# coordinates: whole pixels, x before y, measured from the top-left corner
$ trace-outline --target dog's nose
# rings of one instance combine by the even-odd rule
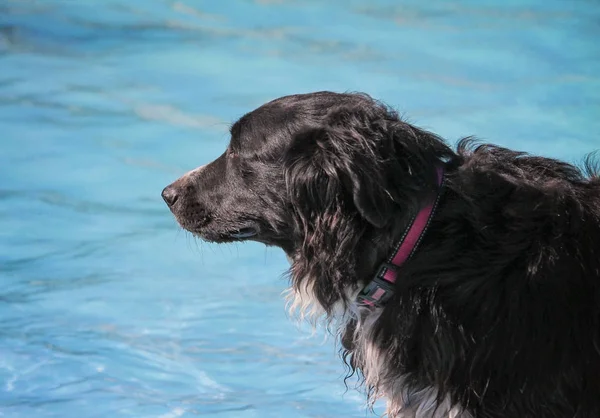
[[[172,207],[176,202],[178,198],[179,197],[177,188],[172,185],[168,185],[170,186],[165,187],[162,192],[161,195],[164,200],[169,207]]]

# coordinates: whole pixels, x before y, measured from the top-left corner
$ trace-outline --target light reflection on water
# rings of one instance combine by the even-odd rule
[[[600,58],[597,53],[599,6],[596,1],[385,1],[126,1],[6,0],[0,4],[0,384],[0,417],[173,417],[201,415],[231,417],[365,417],[362,397],[342,384],[343,369],[333,344],[299,331],[285,315],[283,298],[285,259],[279,251],[252,244],[220,247],[199,243],[178,229],[159,197],[160,189],[183,172],[220,155],[227,141],[227,125],[239,115],[279,95],[317,90],[365,91],[393,105],[417,123],[452,140],[471,133],[495,143],[574,161],[600,145]]]

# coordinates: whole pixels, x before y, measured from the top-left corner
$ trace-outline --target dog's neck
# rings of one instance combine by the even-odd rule
[[[394,284],[398,277],[400,269],[405,262],[410,259],[417,249],[422,238],[425,234],[439,202],[443,186],[444,178],[444,169],[438,166],[437,173],[438,191],[436,196],[413,216],[398,243],[394,246],[394,250],[387,260],[379,266],[374,277],[362,290],[357,297],[357,303],[362,306],[375,307],[381,307],[390,299],[393,294]]]

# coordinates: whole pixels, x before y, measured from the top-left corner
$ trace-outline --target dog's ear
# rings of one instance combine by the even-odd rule
[[[434,166],[446,155],[451,155],[451,151],[436,137],[402,122],[396,114],[379,105],[371,103],[331,110],[324,121],[319,121],[319,126],[306,129],[294,136],[289,150],[283,158],[287,192],[297,229],[303,240],[296,250],[300,253],[292,262],[291,273],[296,296],[311,293],[329,316],[337,300],[346,300],[349,283],[358,276],[356,269],[361,254],[359,250],[369,226],[382,229],[390,226],[394,216],[415,213],[423,198],[437,188]],[[300,300],[299,305],[310,306],[310,302]]]
[[[309,130],[296,137],[287,157],[286,183],[295,208],[307,208],[314,215],[353,210],[369,223],[378,228],[386,226],[390,220],[394,202],[386,187],[384,172],[375,143],[370,143],[355,130],[344,128],[329,127]]]
[[[375,172],[376,166],[365,163],[370,157],[357,153],[358,148],[339,143],[339,139],[328,129],[316,128],[295,136],[293,145],[285,158],[285,177],[287,189],[298,232],[302,238],[302,244],[296,249],[301,254],[292,262],[291,273],[296,299],[293,306],[309,306],[315,300],[329,317],[338,301],[348,302],[346,292],[356,281],[357,247],[369,223],[377,227],[386,226],[388,219],[385,212],[391,203],[379,196],[381,187]]]

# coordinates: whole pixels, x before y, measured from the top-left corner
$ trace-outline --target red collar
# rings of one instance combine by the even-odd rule
[[[444,181],[444,169],[440,166],[437,170],[438,184],[438,192],[435,199],[424,207],[414,216],[404,234],[397,244],[394,251],[387,261],[380,265],[375,276],[363,289],[357,297],[357,302],[363,306],[379,307],[386,303],[391,297],[394,291],[394,284],[397,279],[400,267],[414,254],[430,223],[436,208],[439,202]]]

